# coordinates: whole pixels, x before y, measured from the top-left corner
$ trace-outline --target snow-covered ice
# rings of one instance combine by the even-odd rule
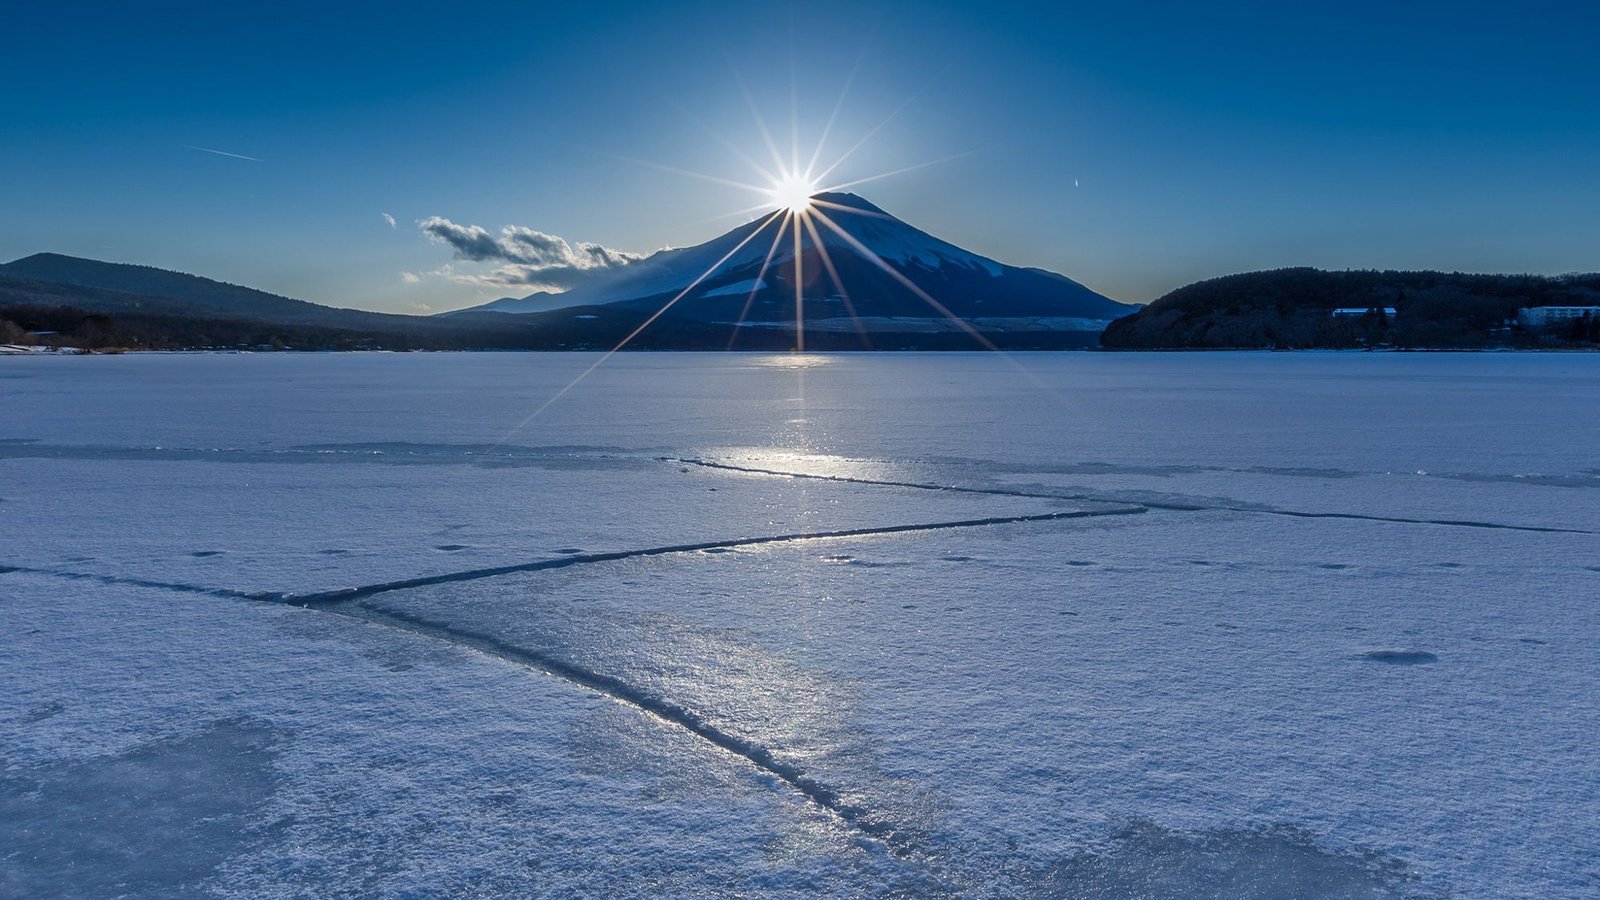
[[[7,896],[918,895],[1116,897],[1588,897],[1600,892],[1600,490],[1600,358],[1582,355],[1476,354],[619,355],[531,422],[527,416],[595,358],[530,354],[9,356],[0,376],[0,893]]]

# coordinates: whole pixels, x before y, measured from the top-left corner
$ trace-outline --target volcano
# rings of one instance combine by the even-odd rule
[[[728,336],[731,344],[771,345],[777,335],[794,336],[801,321],[806,344],[868,348],[909,336],[957,335],[975,348],[992,336],[1012,336],[997,342],[1016,346],[1021,335],[1056,335],[1052,340],[1022,339],[1022,345],[1091,346],[1110,320],[1135,312],[1138,307],[1116,302],[1060,274],[1034,268],[1010,266],[953,245],[905,223],[853,193],[824,193],[814,196],[809,225],[782,212],[740,226],[711,241],[692,247],[664,250],[563,293],[538,293],[444,314],[453,317],[529,314],[552,325],[566,319],[597,323],[613,319],[631,321],[667,307],[659,323],[669,331],[715,330]]]

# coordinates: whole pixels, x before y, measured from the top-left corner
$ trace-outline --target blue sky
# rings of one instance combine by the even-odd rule
[[[875,204],[941,237],[1005,262],[1059,270],[1117,299],[1142,302],[1198,278],[1283,265],[1557,272],[1600,270],[1600,68],[1592,55],[1600,14],[1583,3],[1119,3],[498,4],[473,5],[12,3],[0,15],[8,47],[0,63],[0,259],[46,250],[178,269],[324,303],[405,312],[448,309],[515,292],[480,283],[488,267],[457,260],[417,226],[434,215],[496,233],[513,225],[635,253],[702,242],[739,222],[718,216],[761,200],[740,190],[629,160],[747,181],[756,176],[738,156],[766,154],[740,83],[786,146],[792,107],[808,154],[853,71],[824,162],[889,119],[835,174],[849,180],[960,154],[964,156],[856,188]]]

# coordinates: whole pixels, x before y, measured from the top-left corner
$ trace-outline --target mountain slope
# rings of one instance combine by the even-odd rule
[[[809,330],[924,331],[963,327],[947,321],[946,311],[980,330],[1065,330],[1098,332],[1110,320],[1135,310],[1053,272],[1005,265],[945,242],[901,221],[854,194],[830,193],[815,196],[815,210],[851,237],[844,237],[822,220],[803,230],[797,256],[793,225],[768,218],[748,223],[699,246],[663,251],[560,295],[532,295],[540,306],[557,301],[602,317],[608,308],[655,309],[682,293],[669,314],[676,318],[730,326],[743,319],[745,328],[792,328],[796,317],[796,283],[800,283],[800,312]],[[517,312],[516,301],[503,300],[455,313]],[[762,273],[769,251],[772,261]]]
[[[283,324],[359,329],[414,328],[420,317],[385,314],[325,306],[193,275],[147,266],[99,261],[51,253],[38,253],[0,266],[0,277],[89,289],[83,294],[97,311],[113,311],[145,308],[158,299],[161,313],[185,312],[200,316],[252,319]],[[105,292],[115,292],[129,296],[123,299]]]
[[[540,291],[523,297],[503,297],[485,304],[465,310],[461,310],[436,314],[437,318],[447,318],[459,312],[492,312],[513,314],[536,313],[565,308],[571,305],[563,299],[564,294]]]
[[[188,347],[282,346],[309,349],[552,349],[565,338],[529,320],[457,321],[329,307],[186,274],[142,266],[99,261],[41,252],[0,267],[0,331],[55,331],[50,340],[66,346],[170,349]]]
[[[388,315],[325,308],[332,314],[308,323],[302,311],[291,309],[292,316],[275,319],[257,306],[238,314],[189,301],[75,285],[0,276],[0,344],[23,340],[31,332],[43,332],[45,336],[23,342],[65,347],[143,349],[270,347],[323,350],[388,349],[468,350],[473,349],[556,349],[567,336],[528,320],[494,317],[495,322],[451,322],[416,316]]]
[[[12,321],[25,330],[59,330],[70,322],[105,346],[216,346],[268,344],[327,349],[366,346],[396,348],[609,349],[628,337],[634,349],[864,349],[966,350],[986,345],[1029,350],[1092,346],[1109,320],[1133,310],[1058,274],[1002,264],[919,231],[853,194],[821,194],[809,229],[786,217],[768,217],[738,227],[704,244],[661,252],[562,294],[534,294],[433,317],[384,314],[325,306],[179,272],[44,253],[0,265],[0,309],[23,310]],[[804,323],[803,340],[795,340],[797,320]]]

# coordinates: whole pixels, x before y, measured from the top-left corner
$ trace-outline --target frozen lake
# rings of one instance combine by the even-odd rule
[[[1600,355],[1505,354],[618,355],[533,419],[529,417],[596,357],[558,354],[267,354],[0,358],[0,896],[924,895],[1110,897],[1595,897],[1600,883]]]

